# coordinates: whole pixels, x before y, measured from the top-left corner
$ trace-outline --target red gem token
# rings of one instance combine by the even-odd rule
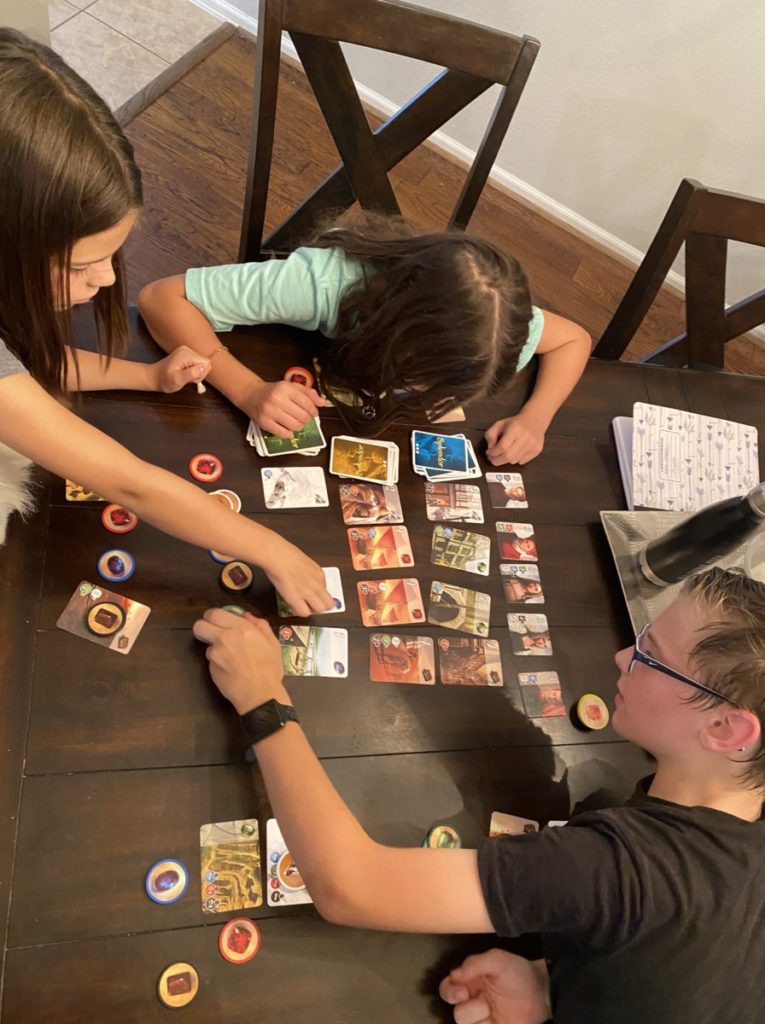
[[[249,962],[259,951],[261,940],[259,928],[255,922],[245,917],[236,917],[224,924],[219,935],[219,950],[224,959],[233,964],[241,964]]]
[[[199,482],[208,483],[216,482],[223,475],[223,465],[221,460],[215,455],[208,453],[203,453],[193,456],[189,463],[189,471],[192,477]]]
[[[116,534],[122,534],[132,531],[137,525],[138,521],[138,517],[133,513],[118,504],[109,504],[103,509],[101,517],[103,526],[109,531]]]
[[[312,374],[305,368],[297,366],[293,366],[286,371],[283,379],[288,382],[297,383],[309,388],[314,385],[314,379]]]

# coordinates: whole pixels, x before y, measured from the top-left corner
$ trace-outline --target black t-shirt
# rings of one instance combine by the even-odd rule
[[[765,1017],[765,819],[751,823],[711,808],[682,806],[646,795],[651,778],[642,781],[627,806],[577,815],[566,827],[546,829],[539,833],[486,840],[479,849],[478,864],[485,900],[494,928],[501,937],[538,933],[549,962],[554,1024],[751,1024]]]

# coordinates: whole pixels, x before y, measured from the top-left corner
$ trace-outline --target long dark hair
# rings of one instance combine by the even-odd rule
[[[359,285],[349,288],[341,300],[335,337],[325,345],[321,355],[321,385],[349,427],[377,434],[390,422],[405,415],[434,419],[455,405],[497,392],[514,375],[532,315],[527,279],[519,263],[486,240],[457,231],[416,234],[400,219],[366,215],[363,221],[321,232],[309,245],[337,249],[363,264],[364,276]],[[360,406],[349,405],[341,400],[343,390],[360,397]],[[393,390],[405,391],[403,397],[391,396]]]
[[[15,31],[0,28],[0,338],[43,386],[55,392],[64,388],[67,346],[72,334],[68,286],[72,247],[78,240],[111,228],[142,203],[141,179],[130,144],[102,99],[52,50]],[[128,336],[123,263],[119,252],[114,257],[115,285],[100,290],[94,300],[99,350],[108,358],[125,350]],[[50,274],[53,267],[63,284],[66,309],[58,311]]]

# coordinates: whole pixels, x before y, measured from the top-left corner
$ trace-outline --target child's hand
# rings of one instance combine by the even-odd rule
[[[503,419],[496,422],[484,433],[487,444],[487,457],[494,466],[510,463],[523,465],[537,456],[543,450],[546,425],[522,409],[516,416]]]
[[[154,365],[157,383],[156,390],[166,393],[173,393],[178,391],[188,384],[202,381],[210,371],[210,360],[200,355],[187,346],[181,345],[169,355]]]
[[[469,957],[440,983],[439,994],[443,1000],[454,1007],[454,1020],[460,1024],[513,1024],[521,1021],[525,1024],[541,1024],[550,1018],[549,983],[544,961],[532,962],[496,948],[487,952]]]
[[[285,438],[299,430],[312,418],[316,416],[320,408],[326,402],[315,389],[296,383],[284,381],[272,382],[258,381],[253,386],[241,407],[257,425],[279,437]]]
[[[335,604],[326,588],[324,574],[319,565],[292,544],[276,534],[271,534],[268,541],[266,558],[261,557],[258,563],[281,596],[294,611],[297,616],[304,616],[330,610]]]
[[[233,705],[240,716],[274,697],[284,703],[288,701],[283,685],[283,669],[279,643],[265,620],[257,618],[248,612],[243,618],[219,608],[210,608],[194,623],[193,632],[197,639],[209,645],[206,654],[212,679],[220,691]]]

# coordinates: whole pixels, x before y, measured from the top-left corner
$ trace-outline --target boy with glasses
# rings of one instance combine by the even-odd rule
[[[578,814],[566,827],[484,841],[479,850],[396,849],[373,843],[340,800],[298,725],[281,712],[282,729],[269,723],[268,703],[290,704],[282,683],[279,646],[266,623],[211,609],[193,630],[207,644],[211,673],[221,691],[247,720],[275,814],[319,912],[336,923],[401,931],[539,934],[547,960],[533,963],[499,950],[469,958],[441,984],[441,996],[453,1006],[456,1024],[540,1024],[554,1014],[556,1024],[692,1024],[759,1020],[765,998],[765,945],[759,934],[765,919],[765,825],[761,819],[765,776],[762,728],[765,717],[765,587],[736,572],[712,569],[687,580],[679,597],[615,659],[620,673],[612,723],[619,734],[654,754],[658,766],[625,807]]]

